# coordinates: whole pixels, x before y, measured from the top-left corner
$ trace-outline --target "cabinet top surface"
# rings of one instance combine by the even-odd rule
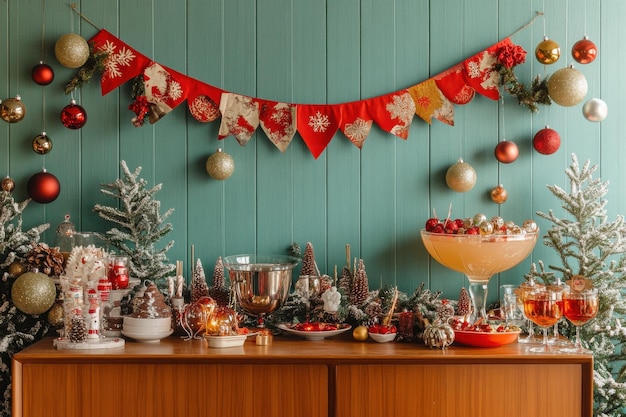
[[[254,337],[249,337],[242,347],[218,348],[208,347],[204,340],[191,340],[187,341],[173,337],[166,338],[157,343],[140,343],[127,339],[123,347],[108,349],[74,350],[53,348],[53,338],[46,338],[39,341],[14,355],[14,359],[21,363],[90,363],[113,362],[144,363],[261,363],[314,363],[327,364],[392,363],[421,364],[448,363],[452,364],[465,363],[593,363],[592,355],[564,354],[557,353],[548,355],[528,353],[525,346],[516,343],[496,348],[479,348],[454,345],[445,350],[430,349],[419,343],[377,343],[372,341],[358,342],[349,337],[342,336],[325,339],[321,341],[311,341],[289,336],[274,336],[268,346],[256,345]]]

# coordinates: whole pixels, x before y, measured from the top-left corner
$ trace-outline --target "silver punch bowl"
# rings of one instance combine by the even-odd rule
[[[288,296],[292,280],[292,270],[300,262],[299,258],[283,255],[264,255],[243,254],[239,255],[226,256],[223,261],[224,267],[229,270],[230,284],[234,286],[238,304],[248,313],[257,317],[258,326],[262,327],[265,315],[269,314],[282,306]]]

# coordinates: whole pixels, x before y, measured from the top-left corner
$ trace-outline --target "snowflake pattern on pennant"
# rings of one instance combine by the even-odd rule
[[[100,49],[106,53],[107,57],[104,64],[103,78],[113,79],[121,77],[123,75],[123,71],[121,67],[130,67],[133,61],[136,57],[133,50],[124,46],[118,49],[115,43],[109,40],[108,39]]]
[[[318,133],[322,132],[326,132],[326,131],[330,125],[329,116],[323,114],[319,110],[314,116],[310,116],[308,125],[311,127],[314,132]]]
[[[365,140],[369,134],[373,121],[371,120],[365,120],[361,118],[357,118],[354,122],[350,124],[346,124],[344,129],[344,133],[349,140],[360,149],[361,149]]]
[[[386,109],[392,119],[397,119],[401,122],[395,126],[389,131],[393,134],[404,139],[408,138],[408,129],[415,113],[415,104],[408,91],[403,94],[393,96],[393,101],[386,105]]]

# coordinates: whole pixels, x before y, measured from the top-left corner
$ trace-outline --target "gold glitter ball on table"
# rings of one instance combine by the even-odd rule
[[[80,68],[87,60],[90,53],[89,46],[86,40],[78,34],[70,33],[61,36],[56,42],[54,51],[56,57],[60,64],[68,68]]]
[[[20,121],[25,118],[26,112],[26,108],[22,101],[21,102],[21,98],[18,94],[15,98],[8,98],[0,102],[0,116],[5,122],[12,123],[16,123]]]
[[[491,200],[497,204],[503,204],[508,198],[508,192],[501,184],[496,187],[493,188],[490,193]]]
[[[32,147],[33,151],[39,154],[45,154],[49,153],[52,149],[53,145],[52,141],[49,136],[47,136],[46,132],[42,132],[42,133],[34,138],[32,142]]]
[[[549,65],[553,64],[559,60],[561,52],[560,53],[560,48],[558,43],[548,38],[549,37],[544,37],[542,41],[538,44],[535,50],[535,55],[538,62],[545,65]]]
[[[560,69],[550,76],[547,83],[548,91],[550,98],[559,105],[568,107],[573,106],[581,102],[587,94],[588,88],[588,84],[584,74],[571,66]]]
[[[461,192],[466,192],[472,189],[476,183],[477,176],[476,172],[472,166],[464,161],[461,157],[457,162],[448,169],[446,173],[446,182],[449,188],[450,188],[454,191]]]
[[[2,190],[9,192],[13,191],[15,188],[15,181],[11,178],[7,176],[0,183]]]
[[[234,161],[231,155],[227,153],[223,152],[221,148],[218,148],[216,152],[213,155],[209,156],[206,162],[206,170],[209,175],[213,178],[217,180],[224,180],[228,178],[233,174],[235,167]]]
[[[12,300],[16,307],[25,314],[38,315],[47,311],[54,303],[56,299],[56,287],[52,279],[43,273],[35,272],[26,272],[18,277],[14,283],[11,292]]]

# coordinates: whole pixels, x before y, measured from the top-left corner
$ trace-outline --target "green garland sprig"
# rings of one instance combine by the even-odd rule
[[[80,88],[91,79],[96,72],[103,72],[105,67],[105,62],[109,54],[107,52],[100,50],[95,50],[94,45],[90,42],[90,53],[86,62],[79,68],[77,73],[65,86],[64,90],[66,95],[79,88]]]
[[[502,65],[497,65],[496,68],[500,74],[502,86],[510,95],[517,98],[519,104],[527,107],[530,111],[534,113],[538,112],[538,105],[551,105],[551,100],[548,93],[547,78],[542,79],[538,74],[533,80],[529,88],[519,81],[512,68],[508,68]]]

